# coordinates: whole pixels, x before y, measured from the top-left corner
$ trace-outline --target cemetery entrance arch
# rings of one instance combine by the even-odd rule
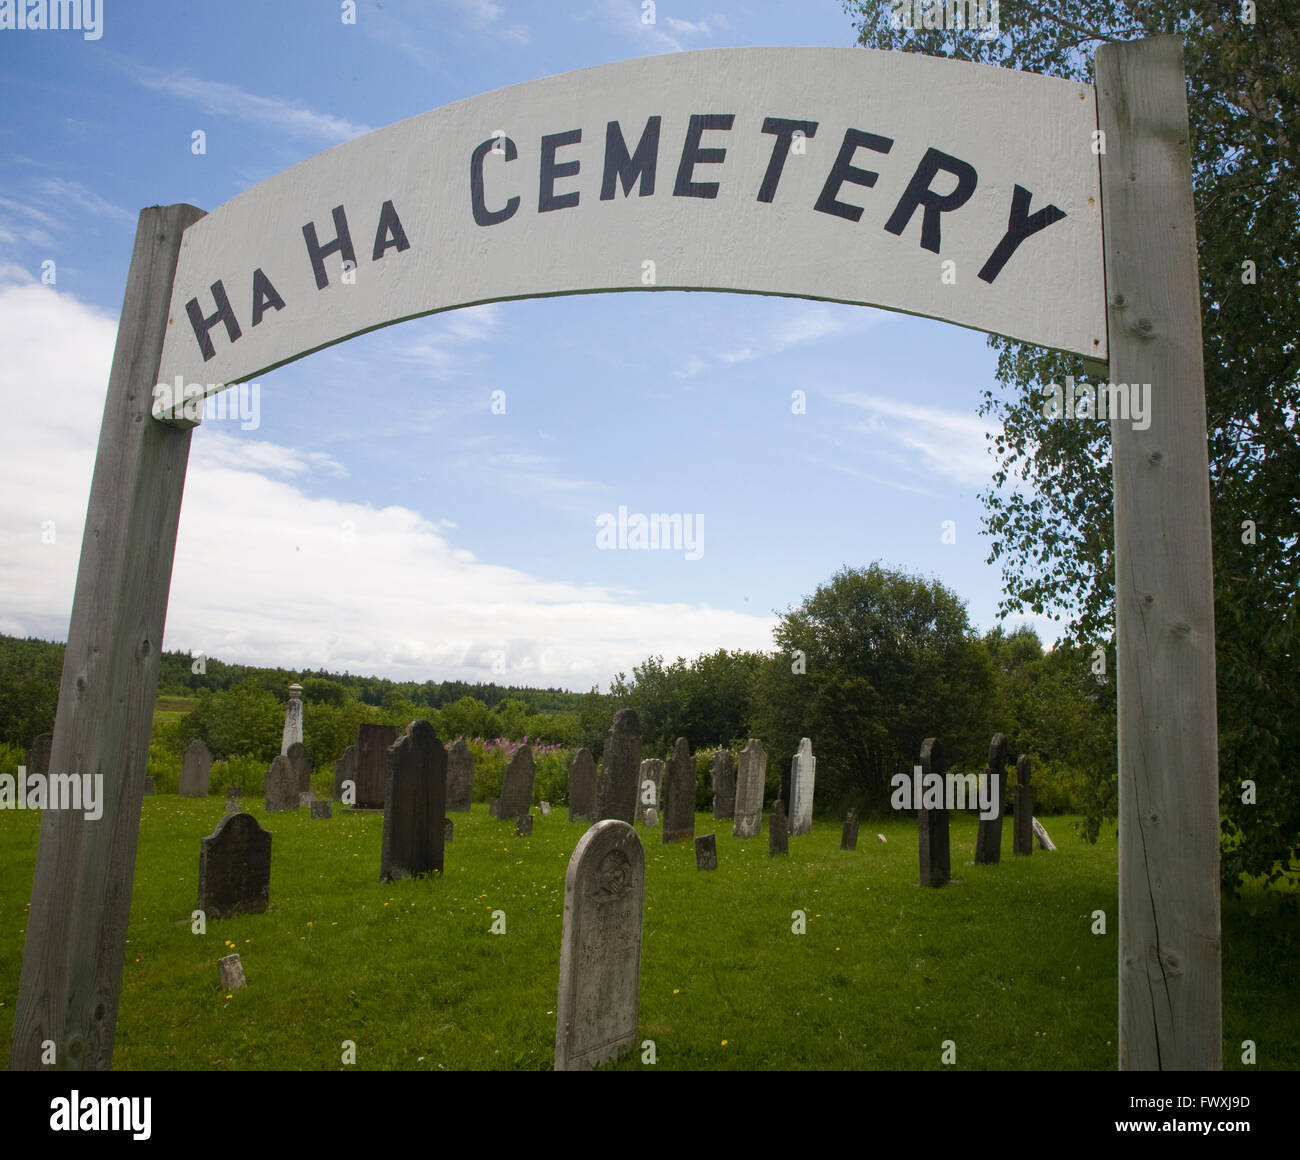
[[[101,427],[49,768],[104,776],[102,819],[68,811],[44,813],[10,1059],[12,1067],[41,1067],[44,1040],[54,1040],[58,1067],[110,1067],[151,716],[189,442],[205,396],[356,334],[435,311],[510,298],[617,290],[706,289],[796,296],[888,307],[1009,336],[1108,364],[1110,382],[1150,384],[1150,425],[1141,430],[1113,415],[1120,770],[1119,1065],[1130,1068],[1215,1068],[1221,1065],[1216,722],[1208,483],[1197,267],[1181,45],[1171,37],[1101,47],[1095,86],[935,58],[843,48],[735,48],[648,58],[539,80],[456,103],[361,137],[283,172],[208,214],[184,204],[142,211]]]

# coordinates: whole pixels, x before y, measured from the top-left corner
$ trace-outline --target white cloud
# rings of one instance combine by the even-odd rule
[[[96,216],[106,217],[130,226],[136,226],[138,215],[107,201],[81,183],[48,177],[38,182],[38,187],[46,196],[67,202]]]
[[[675,38],[662,30],[657,22],[657,8],[655,23],[646,23],[643,19],[643,9],[640,0],[603,0],[603,9],[610,25],[618,32],[633,39],[642,53],[647,55],[668,52],[679,52],[684,50],[683,44]]]

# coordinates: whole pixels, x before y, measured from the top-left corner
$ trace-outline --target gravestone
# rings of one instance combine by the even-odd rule
[[[516,823],[515,836],[531,836],[533,831],[533,816],[529,814],[517,816]]]
[[[1017,762],[1016,768],[1017,782],[1015,796],[1013,834],[1013,855],[1022,856],[1032,855],[1034,838],[1033,823],[1034,791],[1030,782],[1031,772],[1029,755],[1021,755]]]
[[[500,817],[499,808],[500,800],[497,796],[490,799],[489,806],[489,813],[490,817],[496,818]]]
[[[988,766],[985,775],[991,783],[992,803],[995,807],[995,816],[990,819],[981,818],[978,824],[975,857],[976,864],[999,864],[1006,793],[1006,769],[1008,745],[1004,734],[998,733],[992,737],[989,749]]]
[[[779,780],[777,797],[785,804],[791,801],[793,778],[797,754],[791,757],[788,767],[782,773]]]
[[[300,807],[309,807],[313,804],[318,801],[314,793],[310,791],[300,792],[298,796]]]
[[[317,820],[332,819],[332,803],[328,801],[318,800],[314,800],[309,803],[311,819]]]
[[[919,833],[920,883],[921,887],[941,887],[948,883],[950,876],[949,825],[947,809],[942,807],[926,808],[918,802],[917,810]],[[945,772],[941,743],[938,738],[928,738],[923,743],[921,750],[922,785],[929,773],[941,775]]]
[[[337,760],[333,788],[333,798],[340,801],[343,796],[344,785],[346,781],[356,782],[357,746],[351,743]]]
[[[416,720],[389,750],[381,861],[381,883],[408,877],[418,877],[443,870],[447,761],[447,751],[428,721]]]
[[[52,733],[41,733],[34,739],[32,747],[25,752],[26,763],[25,767],[28,774],[48,775],[52,743]]]
[[[641,807],[650,807],[661,808],[663,804],[663,792],[666,764],[662,759],[653,758],[641,761],[638,775],[640,796],[639,800]]]
[[[733,825],[733,837],[746,839],[758,836],[761,829],[767,758],[767,754],[759,740],[750,738],[740,754]]]
[[[710,834],[701,836],[695,839],[695,848],[697,870],[717,870],[716,835]]]
[[[642,821],[645,828],[654,828],[658,826],[659,822],[659,816],[658,811],[653,807],[645,809]]]
[[[288,755],[291,746],[295,743],[301,743],[303,739],[303,706],[301,700],[301,686],[293,683],[289,688],[289,699],[286,705],[285,721],[282,733],[282,754]]]
[[[241,813],[223,816],[212,834],[201,840],[197,907],[210,919],[231,917],[235,915],[264,913],[268,908],[272,834],[263,829],[250,814]]]
[[[449,843],[454,839],[454,823],[452,819],[448,818],[444,818],[444,844]]]
[[[398,740],[399,730],[395,725],[362,723],[358,725],[355,777],[356,785],[354,809],[383,809],[387,784],[388,760],[388,748]]]
[[[298,788],[298,776],[287,757],[279,754],[274,759],[265,778],[264,797],[267,813],[298,809],[300,804],[300,792]]]
[[[596,805],[596,765],[589,750],[584,747],[577,750],[570,768],[568,792],[569,804],[568,818],[570,822],[589,820],[594,816]]]
[[[769,856],[774,856],[780,854],[788,854],[788,839],[787,820],[784,802],[779,798],[774,802],[769,818]]]
[[[587,1070],[634,1049],[637,1039],[639,1008],[639,981],[645,877],[645,850],[630,823],[608,818],[595,823],[578,842],[567,868],[556,1022],[555,1070]],[[637,769],[634,763],[630,771],[618,769],[630,782]]]
[[[203,798],[207,796],[210,786],[210,774],[212,762],[212,756],[206,744],[200,738],[195,738],[184,751],[178,792],[179,796]]]
[[[849,809],[843,827],[841,845],[842,850],[851,851],[856,850],[858,835],[859,821],[856,809]]]
[[[736,791],[736,775],[733,755],[729,750],[723,749],[715,753],[711,760],[713,791],[713,815],[716,820],[734,820]]]
[[[791,836],[798,836],[810,833],[813,807],[816,760],[812,753],[810,738],[801,738],[799,749],[792,760],[791,782],[792,799],[783,799],[791,802]]]
[[[447,775],[447,811],[466,812],[471,810],[474,767],[474,756],[465,738],[460,737],[451,745],[448,752]]]
[[[225,793],[225,812],[228,814],[243,812],[241,799],[242,795],[240,788],[236,786],[227,786]]]
[[[552,812],[550,803],[543,799],[539,804],[539,813],[543,816],[549,816]]]
[[[1036,818],[1032,818],[1032,827],[1039,844],[1039,848],[1049,851],[1055,851],[1056,848],[1045,828]]]
[[[145,776],[144,796],[153,796],[156,791],[155,779],[151,776]]]
[[[664,783],[663,840],[664,844],[693,840],[695,820],[695,793],[696,785],[695,764],[685,738],[677,738],[673,755],[668,763]]]
[[[535,773],[535,766],[531,745],[521,745],[509,761],[504,772],[498,804],[498,818],[513,820],[530,812]]]
[[[641,759],[641,740],[639,722],[636,712],[630,709],[619,709],[607,734],[602,764],[602,771],[597,790],[597,819],[618,819],[631,825],[637,813],[638,775]]]
[[[218,960],[219,982],[223,991],[230,993],[243,988],[247,985],[239,953],[233,953]]]
[[[312,764],[310,756],[305,746],[300,740],[290,745],[286,754],[297,780],[298,789],[301,794],[311,792],[311,784]]]

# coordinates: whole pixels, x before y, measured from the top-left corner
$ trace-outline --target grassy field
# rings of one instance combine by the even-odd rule
[[[1059,851],[1014,859],[1007,822],[1001,866],[974,866],[974,818],[952,818],[953,883],[942,891],[917,888],[916,826],[912,821],[864,822],[857,852],[839,851],[839,825],[822,820],[782,858],[768,859],[767,838],[735,841],[729,825],[699,814],[696,833],[718,832],[719,870],[699,873],[690,844],[664,847],[659,830],[643,831],[648,861],[639,1038],[654,1041],[657,1069],[939,1069],[944,1040],[954,1041],[957,1069],[1114,1069],[1116,1061],[1116,853],[1112,826],[1095,848],[1078,840],[1069,817],[1046,820]],[[568,824],[562,811],[536,819],[532,838],[518,838],[480,806],[458,815],[443,877],[378,884],[382,815],[336,813],[334,819],[311,822],[306,810],[265,817],[260,801],[245,804],[274,836],[270,912],[208,923],[206,934],[191,933],[200,843],[223,815],[223,800],[156,796],[144,802],[114,1064],[117,1069],[339,1069],[344,1040],[355,1042],[356,1066],[365,1069],[549,1069],[552,1063],[564,872],[583,825]],[[1254,895],[1224,908],[1224,1066],[1240,1069],[1240,1041],[1255,1039],[1260,1070],[1300,1067],[1300,1006],[1296,998],[1297,921],[1278,916],[1272,903]],[[0,817],[0,1036],[9,1041],[35,850],[37,814],[5,811]],[[215,960],[233,949],[241,954],[250,987],[229,996],[218,988]],[[1107,933],[1091,934],[1095,910],[1106,911]],[[506,934],[489,933],[496,910],[506,912]],[[807,934],[791,933],[795,910],[806,912]],[[612,1066],[644,1067],[640,1051]]]

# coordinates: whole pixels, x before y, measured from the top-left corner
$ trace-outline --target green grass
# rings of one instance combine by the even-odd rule
[[[1116,856],[1113,826],[1094,848],[1075,837],[1072,818],[1046,820],[1059,852],[1014,859],[1007,822],[1001,866],[971,865],[976,823],[966,816],[952,818],[953,884],[941,890],[918,889],[916,831],[913,821],[864,822],[857,852],[839,851],[839,824],[819,820],[785,858],[768,859],[767,837],[737,842],[727,824],[699,814],[696,833],[718,832],[719,870],[698,872],[690,844],[664,847],[659,830],[644,832],[648,866],[638,1039],[653,1040],[659,1069],[939,1069],[943,1041],[955,1041],[957,1069],[1114,1069],[1116,1062]],[[586,827],[539,815],[527,840],[477,806],[471,815],[457,814],[444,877],[379,885],[381,814],[346,815],[312,823],[305,810],[265,817],[260,802],[245,802],[274,837],[269,913],[208,923],[205,935],[191,933],[200,842],[222,817],[223,801],[156,796],[144,802],[114,1063],[118,1069],[327,1069],[340,1067],[343,1040],[356,1043],[356,1067],[371,1069],[547,1069],[552,1067],[564,874],[570,853]],[[1300,1031],[1294,971],[1300,926],[1257,892],[1224,907],[1224,1066],[1240,1069],[1240,1040],[1257,1041],[1260,1069],[1300,1068]],[[7,1045],[11,1031],[38,822],[34,813],[0,812],[0,1036]],[[217,985],[216,960],[233,948],[240,953],[250,986],[228,998]],[[1092,935],[1092,911],[1106,911],[1107,934]],[[795,909],[807,912],[807,934],[790,933]],[[495,909],[506,913],[507,934],[489,934]],[[611,1067],[643,1068],[640,1050]]]

